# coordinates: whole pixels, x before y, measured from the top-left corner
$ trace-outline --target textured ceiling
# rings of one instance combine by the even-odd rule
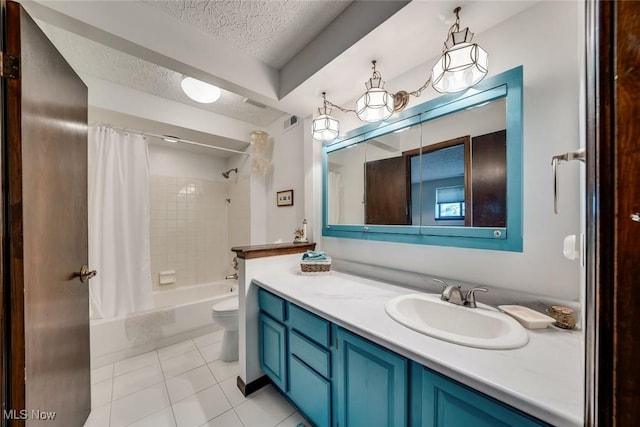
[[[217,102],[210,104],[197,103],[186,96],[181,89],[182,74],[173,71],[112,48],[43,22],[39,20],[38,24],[78,74],[91,76],[182,103],[256,125],[266,127],[286,113],[270,107],[262,108],[242,102],[243,97],[223,89],[221,97]]]
[[[207,1],[177,0],[164,1],[154,0],[147,0],[143,2],[161,10],[220,39],[230,43],[238,49],[277,69],[281,68],[324,29],[332,21],[350,5],[351,1],[343,0],[338,1],[328,0],[303,1],[297,0],[232,0],[228,1],[212,0]]]

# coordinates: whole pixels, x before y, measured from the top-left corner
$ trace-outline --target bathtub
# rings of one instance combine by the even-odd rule
[[[126,316],[108,319],[90,320],[91,360],[92,368],[102,366],[221,329],[211,321],[211,308],[216,302],[237,294],[237,281],[226,281],[187,286],[175,289],[153,292],[154,308],[147,311],[130,314]]]

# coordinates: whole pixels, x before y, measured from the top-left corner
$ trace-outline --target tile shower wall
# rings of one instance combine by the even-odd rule
[[[151,249],[151,266],[153,289],[158,290],[222,280],[231,271],[228,255],[229,248],[227,187],[228,183],[192,178],[151,175],[150,179]],[[166,285],[159,285],[159,271],[175,270],[177,279],[176,284]]]

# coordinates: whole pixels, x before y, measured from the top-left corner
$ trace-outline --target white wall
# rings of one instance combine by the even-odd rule
[[[240,176],[237,180],[229,185],[228,190],[228,197],[230,201],[228,205],[228,244],[229,248],[237,246],[245,246],[251,244],[251,234],[250,223],[251,219],[250,180],[247,176]],[[229,263],[236,254],[228,250]]]
[[[149,144],[150,175],[155,175],[179,177],[187,177],[226,182],[221,173],[228,169],[224,158],[197,152],[192,152],[176,147],[175,148],[169,143],[162,143],[158,144]]]
[[[264,209],[266,220],[264,242],[255,242],[253,243],[293,242],[295,229],[302,227],[302,223],[305,218],[304,173],[304,131],[305,127],[301,124],[283,132],[283,120],[277,120],[267,130],[273,142],[273,165],[264,178],[265,192]],[[276,204],[276,192],[290,189],[294,191],[294,206],[279,207]]]
[[[563,259],[562,242],[564,235],[580,233],[580,165],[571,163],[560,166],[560,215],[553,215],[551,169],[550,162],[553,155],[577,149],[580,145],[579,120],[579,98],[580,92],[583,13],[580,2],[541,2],[509,20],[475,37],[475,41],[489,52],[490,76],[523,64],[524,70],[524,251],[520,253],[333,238],[316,238],[322,249],[332,256],[344,259],[501,287],[563,299],[578,300],[580,291],[580,263]],[[412,89],[423,82],[435,58],[387,84],[389,90]],[[314,191],[306,196],[321,199],[319,167],[306,187]],[[305,152],[313,159],[306,161],[316,166],[321,160],[316,145],[304,134],[305,142],[316,147]],[[320,233],[321,209],[313,203],[314,235]],[[350,119],[342,121],[343,131],[350,124],[363,125]],[[433,90],[427,90],[420,102],[436,95]]]

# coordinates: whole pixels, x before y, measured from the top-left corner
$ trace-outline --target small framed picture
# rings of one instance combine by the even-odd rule
[[[277,192],[277,205],[278,207],[285,206],[291,206],[294,204],[293,197],[293,190],[284,190],[286,191],[281,191]]]

